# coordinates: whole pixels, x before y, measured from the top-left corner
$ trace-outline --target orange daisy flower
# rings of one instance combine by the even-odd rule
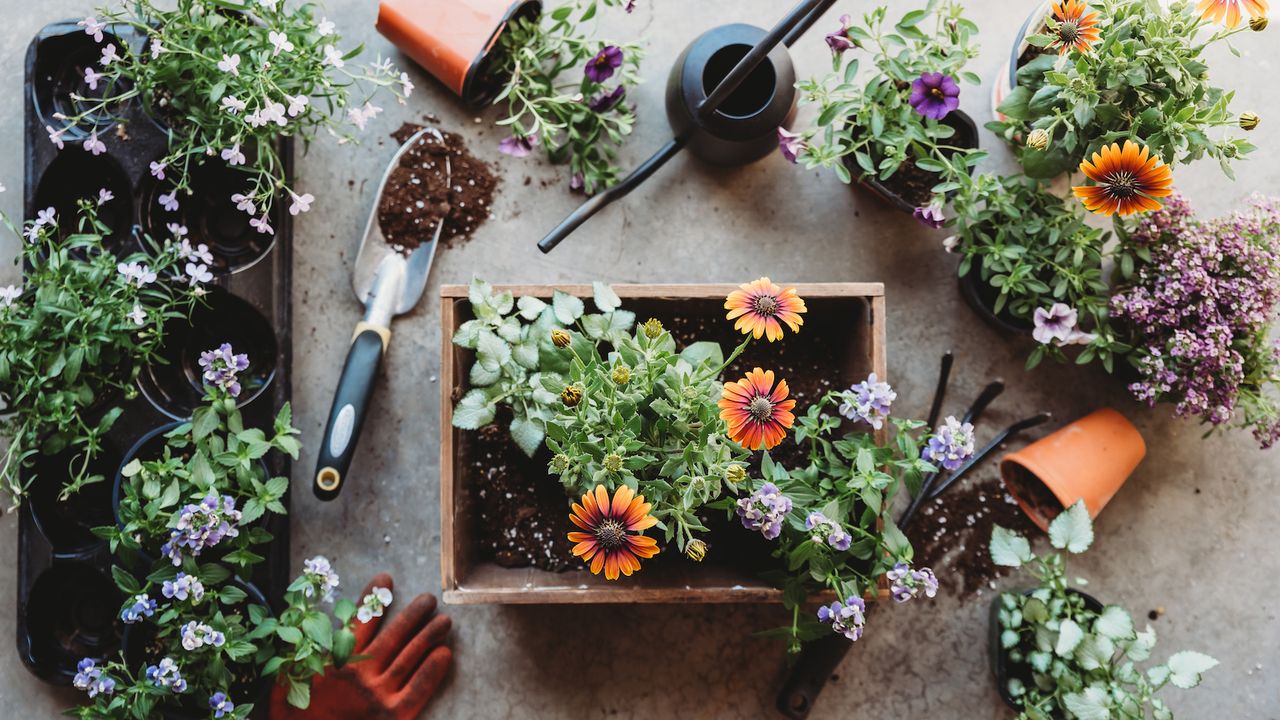
[[[732,320],[737,318],[734,328],[757,339],[764,335],[772,342],[783,337],[782,322],[791,328],[791,332],[798,332],[803,320],[799,315],[807,311],[804,301],[796,293],[794,288],[784,289],[771,282],[767,276],[753,282],[744,284],[727,296],[724,306],[729,312],[726,319]]]
[[[1268,0],[1201,0],[1197,8],[1201,13],[1201,17],[1212,22],[1220,23],[1233,28],[1238,25],[1242,17],[1246,13],[1252,18],[1265,16],[1268,10]]]
[[[1053,14],[1057,20],[1056,31],[1050,32],[1056,39],[1049,45],[1050,49],[1057,47],[1061,56],[1073,48],[1083,53],[1090,52],[1092,44],[1100,40],[1100,32],[1097,26],[1098,15],[1094,12],[1087,12],[1089,6],[1081,0],[1067,0],[1063,2],[1057,2],[1052,7]]]
[[[794,422],[793,410],[796,404],[795,399],[786,399],[789,393],[787,382],[783,379],[774,387],[775,373],[756,368],[739,381],[725,383],[721,399],[718,404],[721,409],[720,417],[728,424],[728,437],[749,450],[770,449],[781,443]]]
[[[625,485],[618,487],[611,502],[605,485],[597,485],[594,490],[583,495],[580,503],[573,503],[570,521],[585,532],[568,532],[568,539],[575,544],[571,553],[589,563],[592,574],[599,574],[603,568],[607,580],[617,580],[620,574],[628,576],[640,569],[640,558],[649,559],[659,552],[657,540],[638,533],[657,524],[658,519],[648,514],[652,506]]]
[[[1108,216],[1116,214],[1123,216],[1160,209],[1163,204],[1157,199],[1171,195],[1173,179],[1170,168],[1150,152],[1149,148],[1126,140],[1122,150],[1119,143],[1101,147],[1101,153],[1094,153],[1091,161],[1087,160],[1081,163],[1080,170],[1097,185],[1073,186],[1073,194],[1081,199],[1086,208],[1095,213]]]

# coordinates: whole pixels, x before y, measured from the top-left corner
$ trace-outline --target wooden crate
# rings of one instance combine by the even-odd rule
[[[629,578],[611,582],[584,571],[551,572],[532,568],[506,568],[476,557],[476,545],[471,536],[470,496],[464,458],[469,433],[452,427],[452,404],[465,393],[473,352],[451,344],[452,333],[471,316],[466,286],[448,285],[442,288],[441,438],[440,474],[441,496],[441,564],[444,601],[453,604],[628,603],[737,603],[781,602],[781,593],[749,574],[716,565],[710,558],[704,563],[682,563],[646,568]],[[816,283],[794,285],[808,307],[804,332],[827,331],[830,343],[837,343],[844,362],[838,382],[846,387],[873,372],[886,380],[884,288],[881,283]],[[658,285],[657,284],[613,285],[625,308],[636,311],[641,321],[657,308],[680,307],[681,314],[717,312],[723,319],[722,301],[737,285],[718,284]],[[495,285],[496,290],[549,299],[555,289],[590,298],[591,285]]]

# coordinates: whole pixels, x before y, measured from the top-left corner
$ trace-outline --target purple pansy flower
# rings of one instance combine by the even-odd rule
[[[918,113],[927,118],[941,120],[958,107],[960,89],[954,79],[941,73],[926,72],[913,82],[909,103]]]
[[[237,377],[237,373],[246,370],[249,366],[248,354],[235,354],[230,343],[223,343],[219,348],[201,353],[199,365],[203,370],[203,380],[206,385],[224,390],[230,397],[238,397],[242,389]]]
[[[912,569],[907,563],[899,562],[885,574],[891,585],[890,590],[892,598],[898,603],[904,603],[918,596],[922,593],[929,598],[935,597],[939,588],[937,578],[930,568]]]
[[[937,429],[921,452],[921,458],[950,471],[954,471],[973,455],[975,447],[973,425],[967,422],[962,423],[953,416],[948,416],[941,427]]]
[[[854,43],[849,39],[848,32],[851,18],[849,14],[841,16],[840,20],[841,26],[839,30],[828,34],[824,39],[833,52],[838,55],[854,47]]]
[[[147,617],[152,617],[158,609],[158,603],[146,594],[139,594],[134,597],[131,605],[123,609],[121,613],[121,620],[127,624],[131,624],[136,623]]]
[[[515,157],[524,157],[529,155],[532,151],[532,143],[527,137],[511,136],[503,139],[499,143],[499,151],[505,154]]]
[[[837,551],[843,552],[848,550],[852,541],[852,536],[838,523],[830,519],[820,512],[814,510],[806,517],[805,528],[813,532],[813,538],[815,542],[824,542]]]
[[[783,156],[791,163],[796,163],[798,156],[808,147],[801,134],[789,132],[786,128],[780,127],[777,130],[779,148]]]
[[[876,429],[880,429],[890,412],[891,403],[896,399],[896,393],[887,383],[879,382],[876,373],[871,373],[865,381],[856,384],[843,394],[843,401],[837,411],[847,419],[866,422]]]
[[[601,83],[613,76],[615,72],[623,64],[623,52],[618,46],[610,45],[600,50],[594,57],[587,62],[584,72],[589,79],[596,83]]]
[[[146,677],[156,688],[168,689],[176,693],[184,693],[187,688],[187,682],[182,677],[176,662],[171,657],[165,657],[156,665],[149,666],[144,673]]]
[[[214,714],[214,718],[222,718],[226,715],[234,712],[235,706],[225,692],[215,692],[209,699],[208,703],[210,708]]]
[[[834,632],[843,635],[851,641],[856,641],[862,637],[865,624],[865,603],[862,598],[855,596],[848,596],[844,603],[836,601],[827,606],[820,607],[817,613],[819,621],[830,624]]]
[[[743,526],[748,530],[759,531],[767,539],[772,540],[777,538],[781,532],[786,515],[792,510],[792,500],[782,494],[777,486],[772,483],[765,483],[749,496],[739,499],[737,503],[737,513]]]

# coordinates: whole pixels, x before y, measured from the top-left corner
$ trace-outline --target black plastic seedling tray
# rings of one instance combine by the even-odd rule
[[[112,486],[123,458],[148,432],[187,417],[201,398],[199,353],[227,341],[254,363],[242,377],[244,389],[240,397],[246,426],[269,429],[276,413],[291,396],[291,217],[277,201],[271,222],[275,236],[259,235],[230,199],[244,178],[213,156],[195,174],[193,194],[182,198],[178,212],[166,213],[156,198],[171,188],[150,174],[149,164],[165,155],[169,132],[135,100],[64,136],[65,149],[59,150],[49,141],[45,126],[63,127],[53,113],[75,114],[73,94],[93,95],[83,82],[85,67],[96,63],[106,42],[138,53],[145,39],[129,28],[113,28],[101,45],[70,20],[44,27],[30,44],[25,60],[25,217],[32,219],[40,208],[55,207],[61,222],[72,222],[78,197],[96,198],[99,188],[109,188],[116,198],[101,208],[101,219],[113,229],[106,243],[113,252],[137,250],[140,234],[167,239],[167,223],[186,225],[192,243],[206,243],[215,257],[209,292],[188,321],[179,321],[166,328],[165,363],[142,369],[135,399],[116,399],[125,410],[108,435],[108,447],[95,464],[107,482],[91,485],[67,502],[57,500],[66,472],[66,461],[41,457],[32,491],[19,512],[17,648],[25,667],[45,681],[69,685],[81,657],[110,658],[120,650],[123,628],[119,615],[123,601],[111,578],[112,553],[90,528],[113,523]],[[260,550],[267,558],[247,580],[261,590],[278,611],[289,579],[289,518],[284,515],[267,527],[276,539]],[[270,475],[289,475],[289,458],[274,454],[267,458]],[[95,128],[107,151],[95,156],[83,148],[83,141]],[[292,174],[293,144],[286,139],[278,149],[286,170]]]

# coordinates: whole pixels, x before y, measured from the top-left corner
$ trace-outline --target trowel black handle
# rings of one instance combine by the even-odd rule
[[[847,653],[853,643],[841,635],[833,634],[820,639],[803,643],[800,654],[777,697],[776,708],[783,716],[792,720],[804,720],[809,714],[818,696]]]
[[[368,326],[361,322],[351,343],[339,381],[320,448],[313,490],[317,498],[328,501],[336,498],[342,489],[365,419],[372,393],[376,374],[390,334],[388,329]]]

